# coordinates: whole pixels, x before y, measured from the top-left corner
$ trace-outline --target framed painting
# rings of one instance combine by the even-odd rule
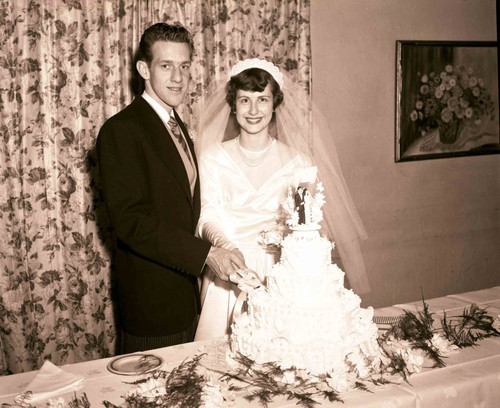
[[[395,161],[399,162],[439,158],[500,153],[499,117],[498,42],[408,41],[396,41],[396,114]]]

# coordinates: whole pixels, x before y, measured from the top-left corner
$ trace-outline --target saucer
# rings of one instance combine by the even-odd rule
[[[150,372],[160,367],[163,363],[163,359],[159,356],[151,354],[139,353],[134,354],[119,356],[110,361],[107,368],[110,372],[121,375],[138,375]]]

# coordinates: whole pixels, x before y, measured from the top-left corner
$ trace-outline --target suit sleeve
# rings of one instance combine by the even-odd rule
[[[159,212],[152,207],[151,182],[148,178],[147,156],[144,152],[144,146],[129,125],[116,120],[107,122],[101,130],[97,143],[103,194],[110,219],[118,238],[132,250],[141,256],[175,270],[195,276],[200,276],[211,245],[196,237],[185,228],[179,228],[178,214],[171,209]],[[172,200],[180,198],[172,197]]]

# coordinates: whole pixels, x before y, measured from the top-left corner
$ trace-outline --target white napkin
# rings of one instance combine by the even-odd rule
[[[85,377],[80,377],[62,370],[47,359],[34,378],[25,388],[22,393],[15,397],[15,402],[19,404],[23,402],[33,402],[42,400],[66,392],[84,381]]]

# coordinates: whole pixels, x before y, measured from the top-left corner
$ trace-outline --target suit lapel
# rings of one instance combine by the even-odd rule
[[[184,191],[189,202],[192,206],[192,200],[188,176],[182,160],[174,143],[166,127],[161,119],[147,101],[141,96],[137,96],[134,100],[131,106],[138,111],[142,123],[146,130],[147,139],[152,146],[155,152],[176,178]]]

